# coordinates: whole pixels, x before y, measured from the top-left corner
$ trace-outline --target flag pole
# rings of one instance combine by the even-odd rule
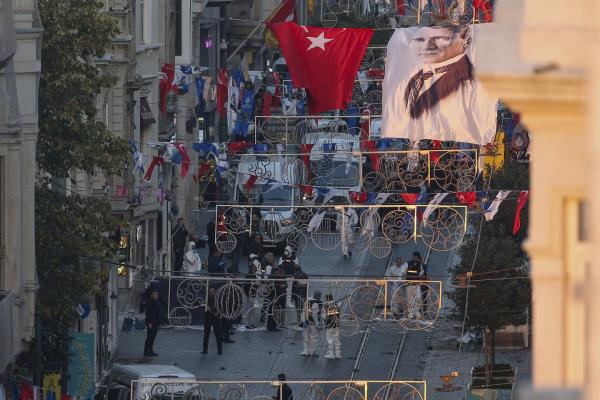
[[[261,27],[262,23],[260,23],[256,25],[256,26],[247,36],[242,42],[227,59],[225,63],[229,63],[230,61],[240,50],[248,41],[260,27]]]

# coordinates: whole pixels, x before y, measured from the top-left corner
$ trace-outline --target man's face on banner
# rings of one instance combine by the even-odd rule
[[[410,46],[422,62],[427,64],[440,63],[464,53],[468,45],[468,27],[452,28],[454,27],[424,27],[418,29],[411,40]]]

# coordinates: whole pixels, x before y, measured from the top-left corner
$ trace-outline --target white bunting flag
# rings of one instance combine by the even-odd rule
[[[486,221],[491,221],[494,217],[498,211],[499,209],[500,204],[506,199],[510,192],[511,191],[499,191],[496,197],[492,202],[484,214]]]
[[[423,215],[423,220],[427,220],[429,216],[433,211],[435,208],[435,206],[439,205],[447,195],[449,193],[439,193],[435,195],[435,196],[429,203]]]
[[[324,217],[325,212],[323,211],[319,213],[318,213],[313,216],[309,222],[307,229],[308,232],[311,232],[319,227]]]

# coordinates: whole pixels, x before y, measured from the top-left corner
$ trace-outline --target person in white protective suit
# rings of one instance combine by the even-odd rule
[[[352,257],[352,252],[355,240],[354,239],[354,230],[357,226],[359,221],[358,216],[355,210],[351,208],[345,208],[344,210],[337,213],[337,218],[336,222],[341,238],[342,254],[344,258],[348,257]]]
[[[304,320],[302,333],[303,339],[303,350],[300,354],[304,356],[318,357],[316,349],[319,339],[319,334],[318,330],[321,322],[322,305],[321,298],[321,291],[315,291],[311,299],[310,297],[306,303],[305,314],[305,320]]]
[[[324,358],[333,359],[333,358],[338,359],[342,358],[341,351],[340,324],[340,316],[341,314],[339,302],[334,302],[332,294],[326,294],[326,302],[324,306],[324,320],[327,345],[327,352]]]
[[[409,283],[406,288],[407,317],[412,319],[414,318],[421,319],[421,307],[422,303],[421,286],[421,282],[416,282],[414,283]],[[413,252],[413,258],[407,264],[407,268],[405,276],[405,279],[409,281],[419,281],[423,279],[424,271],[421,257],[419,252]]]
[[[187,252],[185,253],[183,261],[183,268],[186,273],[190,274],[195,274],[200,273],[202,266],[201,258],[194,249],[195,247],[195,242],[188,242],[187,246],[188,246]]]
[[[407,263],[403,261],[402,257],[397,257],[394,263],[389,266],[385,274],[385,277],[393,281],[388,282],[388,299],[390,299],[387,304],[391,304],[391,309],[392,313],[400,313],[400,304],[402,301],[404,296],[398,289],[401,287],[402,283],[399,279],[405,279],[408,267]]]

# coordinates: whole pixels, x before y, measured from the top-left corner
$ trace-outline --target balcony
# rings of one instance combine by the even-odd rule
[[[0,321],[3,321],[0,325],[0,349],[3,349],[0,352],[0,372],[1,374],[13,360],[15,350],[13,336],[13,294],[9,291],[4,291],[0,290]]]

